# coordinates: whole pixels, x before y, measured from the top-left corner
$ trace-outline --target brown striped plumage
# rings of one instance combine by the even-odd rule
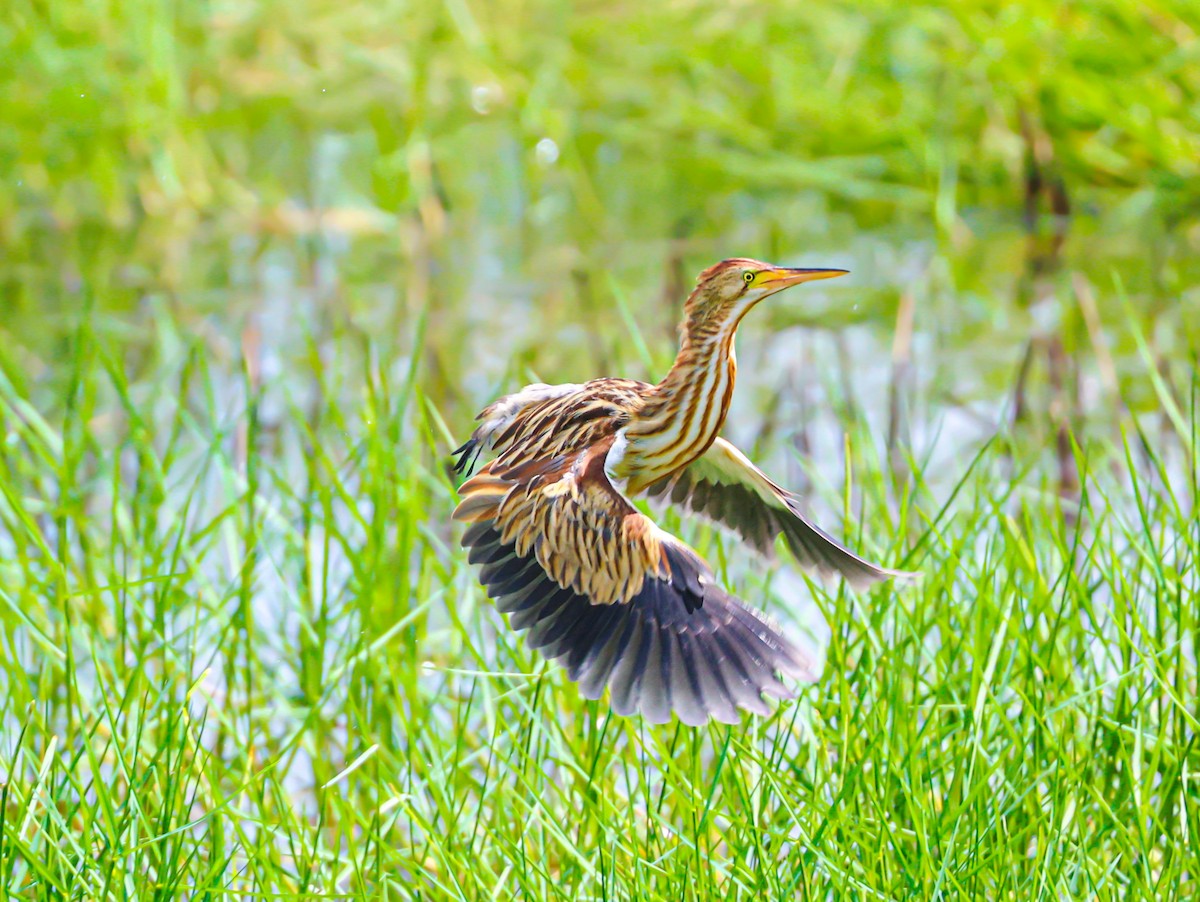
[[[791,695],[776,674],[811,680],[817,677],[811,657],[760,615],[718,587],[712,571],[696,553],[636,509],[629,499],[643,494],[675,502],[739,533],[758,552],[770,556],[780,536],[800,564],[826,574],[841,574],[856,588],[899,574],[866,562],[803,517],[796,498],[775,484],[718,434],[727,415],[736,377],[734,334],[744,314],[762,299],[795,283],[840,275],[844,271],[784,269],[748,259],[732,259],[704,270],[686,303],[680,352],[668,375],[657,385],[626,379],[600,379],[582,384],[529,386],[486,407],[470,440],[457,450],[459,471],[469,471],[481,455],[490,451],[495,458],[459,488],[462,499],[453,518],[469,524],[462,540],[472,563],[482,564],[481,580],[517,629],[528,629],[529,644],[562,663],[587,697],[598,698],[608,686],[616,713],[642,712],[651,722],[665,722],[673,711],[687,724],[737,720],[737,707],[765,713],[762,694]]]

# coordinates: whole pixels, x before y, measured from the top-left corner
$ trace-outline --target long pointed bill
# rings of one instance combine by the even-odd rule
[[[775,292],[800,283],[825,279],[835,278],[847,274],[848,270],[836,269],[779,268],[760,272],[757,280],[761,286]]]

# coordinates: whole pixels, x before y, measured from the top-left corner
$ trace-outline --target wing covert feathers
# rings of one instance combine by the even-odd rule
[[[520,558],[534,557],[550,579],[561,588],[570,588],[596,605],[626,603],[640,591],[646,579],[669,576],[669,560],[664,547],[669,538],[613,488],[603,470],[606,446],[602,445],[569,457],[533,462],[500,472],[493,463],[459,487],[463,498],[453,516],[462,522],[492,521],[505,544],[512,544]]]
[[[594,380],[584,384],[531,384],[494,402],[477,415],[479,424],[466,442],[452,453],[457,457],[455,468],[459,473],[470,473],[483,454],[494,452],[501,467],[508,468],[533,460],[549,459],[586,448],[612,435],[628,421],[631,411],[640,406],[648,384],[634,380],[610,378]]]

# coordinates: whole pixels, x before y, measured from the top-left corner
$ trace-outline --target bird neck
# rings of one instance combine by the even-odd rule
[[[662,478],[687,465],[703,454],[717,437],[728,412],[736,378],[736,357],[733,344],[738,321],[712,324],[694,323],[689,319],[684,322],[680,351],[666,377],[649,391],[645,403],[625,429],[624,454],[616,469],[616,475],[627,479],[626,490],[634,495]]]

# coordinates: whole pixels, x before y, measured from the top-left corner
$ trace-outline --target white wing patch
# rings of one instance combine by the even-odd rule
[[[620,429],[616,434],[614,442],[606,454],[604,465],[605,474],[613,485],[624,495],[624,486],[627,481],[626,479],[618,479],[615,474],[618,467],[624,458],[628,445],[628,440],[625,429]]]

